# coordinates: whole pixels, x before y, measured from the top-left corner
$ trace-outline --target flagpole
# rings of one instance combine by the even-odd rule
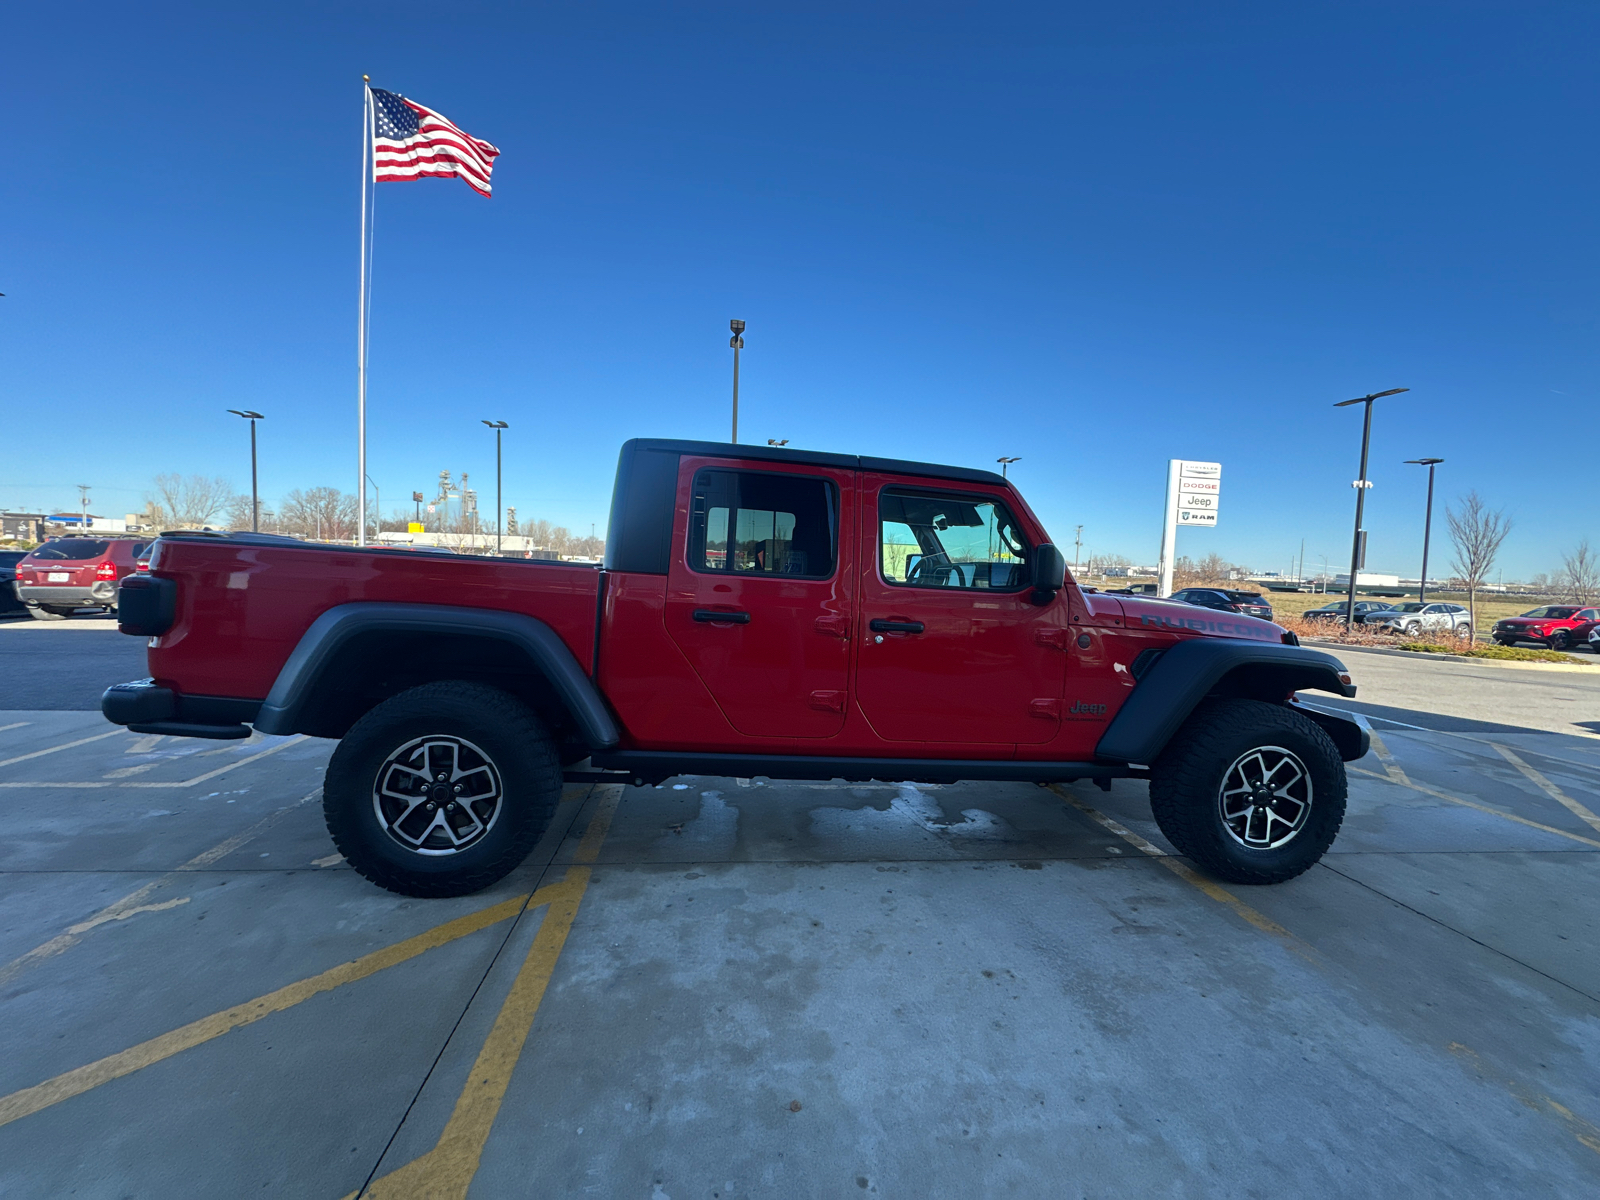
[[[368,306],[368,213],[369,209],[368,190],[371,173],[368,166],[371,149],[372,130],[370,77],[364,74],[363,121],[361,168],[362,174],[360,235],[361,239],[360,260],[358,347],[358,525],[356,546],[367,545],[366,502],[366,417]]]

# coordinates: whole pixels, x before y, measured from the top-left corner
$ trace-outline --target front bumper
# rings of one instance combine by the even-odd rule
[[[103,714],[113,723],[126,726],[134,732],[215,739],[247,738],[251,732],[247,723],[253,721],[260,707],[261,701],[222,697],[184,695],[157,685],[149,678],[111,686],[103,694],[101,704]]]

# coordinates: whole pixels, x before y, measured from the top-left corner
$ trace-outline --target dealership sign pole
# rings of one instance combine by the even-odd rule
[[[1216,527],[1219,507],[1221,463],[1169,459],[1169,468],[1159,569],[1159,595],[1166,596],[1172,594],[1176,531],[1179,525],[1187,527]]]

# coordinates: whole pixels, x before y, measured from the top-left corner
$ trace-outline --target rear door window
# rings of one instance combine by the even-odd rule
[[[831,481],[810,476],[708,469],[697,472],[693,485],[688,546],[689,567],[697,572],[823,578],[833,575],[836,557],[838,498]]]

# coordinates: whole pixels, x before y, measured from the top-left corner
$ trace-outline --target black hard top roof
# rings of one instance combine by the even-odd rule
[[[900,460],[757,445],[685,440],[639,438],[626,442],[623,450],[650,450],[699,456],[732,457],[750,460],[806,464],[854,470],[858,469],[979,483],[1003,487],[1008,482],[999,474],[984,470]]]

